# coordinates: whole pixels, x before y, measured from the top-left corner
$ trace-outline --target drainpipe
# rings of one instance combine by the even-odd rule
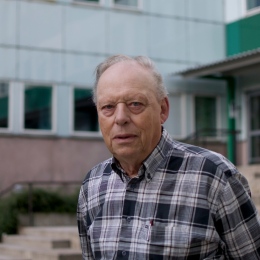
[[[227,156],[230,161],[234,164],[236,164],[236,116],[235,95],[235,81],[234,77],[228,77],[226,78],[227,84],[227,109],[228,107],[227,116],[228,114],[227,123],[228,129],[227,148]]]

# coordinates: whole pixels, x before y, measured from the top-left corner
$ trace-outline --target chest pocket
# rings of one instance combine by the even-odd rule
[[[155,225],[150,227],[150,232],[148,227],[143,229],[147,229],[147,242],[151,250],[161,250],[163,254],[175,255],[182,254],[186,255],[190,254],[191,250],[195,257],[193,258],[196,259],[224,259],[222,254],[217,258],[219,253],[220,247],[219,249],[220,243],[218,235],[214,231],[210,234],[206,234],[205,229],[197,228],[181,225],[165,225],[156,223]],[[203,253],[201,251],[202,247],[205,249]],[[201,258],[196,258],[198,255]]]
[[[173,225],[175,226],[170,225],[156,224],[157,225],[149,226],[147,228],[147,224],[144,228],[146,229],[147,236],[147,240],[150,245],[154,245],[175,248],[173,247],[179,248],[179,247],[183,248],[183,247],[187,246],[189,239],[189,231],[188,227]]]

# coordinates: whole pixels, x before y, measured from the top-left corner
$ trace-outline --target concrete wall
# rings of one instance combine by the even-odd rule
[[[23,181],[77,181],[81,183],[89,169],[102,160],[109,158],[110,154],[106,148],[102,140],[78,139],[52,138],[47,137],[45,138],[37,138],[21,136],[0,136],[0,174],[1,178],[0,185],[0,191],[6,188],[15,182]]]

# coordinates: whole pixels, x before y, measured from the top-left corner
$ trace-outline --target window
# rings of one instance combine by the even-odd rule
[[[83,2],[88,3],[99,3],[99,0],[73,0],[76,2],[80,2],[85,3]]]
[[[74,106],[73,104],[74,110],[73,108],[74,116],[74,122],[73,126],[74,131],[90,131],[94,132],[98,131],[98,120],[97,113],[95,105],[92,100],[92,91],[89,89],[83,89],[75,88],[74,91]]]
[[[114,0],[115,7],[116,6],[127,7],[138,8],[138,4],[140,3],[137,3],[141,0]]]
[[[9,127],[8,123],[9,107],[9,89],[8,84],[4,83],[0,83],[0,128],[7,128]]]
[[[200,135],[205,136],[215,136],[215,132],[217,125],[216,104],[217,102],[216,97],[201,97],[197,96],[196,98],[195,96],[195,125],[196,131],[198,131]]]
[[[260,161],[260,116],[259,118],[260,110],[260,92],[256,92],[249,95],[249,100],[248,104],[249,112],[249,143],[250,157],[249,159],[251,163],[259,163]]]
[[[24,129],[47,130],[52,130],[52,87],[48,86],[26,86],[24,96]]]
[[[246,2],[246,6],[247,10],[249,10],[253,9],[257,7],[260,7],[260,0],[247,0]]]

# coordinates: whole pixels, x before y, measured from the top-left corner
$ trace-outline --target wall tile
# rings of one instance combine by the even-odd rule
[[[17,20],[16,11],[16,7],[17,3],[14,1],[0,1],[0,44],[12,44],[12,45],[16,44],[16,18]]]
[[[181,60],[183,61],[187,60],[187,40],[186,21],[175,19],[160,17],[150,17],[149,38],[150,51],[150,55],[153,57],[165,59]]]
[[[65,81],[68,83],[74,84],[85,85],[92,87],[94,83],[94,71],[97,65],[104,60],[105,57],[101,56],[80,55],[76,54],[66,54],[65,59]]]
[[[95,52],[95,53],[99,52],[103,53],[106,52],[106,45],[107,39],[106,26],[107,22],[106,13],[104,10],[96,8],[91,9],[86,8],[72,7],[74,8],[68,7],[66,8],[65,31],[65,41],[66,49],[76,51]]]
[[[110,13],[109,24],[109,52],[113,54],[123,53],[129,55],[147,55],[148,50],[147,49],[147,21],[145,16],[141,16],[137,13],[133,12],[114,12]]]
[[[62,49],[62,8],[65,8],[61,5],[54,5],[50,3],[42,2],[27,2],[21,1],[20,6],[20,19],[19,23],[20,37],[19,35],[21,45],[26,46],[41,48]]]
[[[15,78],[16,76],[16,49],[12,48],[1,48],[0,46],[0,77],[7,78]]]
[[[28,50],[19,50],[19,79],[32,80],[38,81],[59,82],[63,81],[62,72],[63,63],[62,60],[62,53],[44,51]]]

